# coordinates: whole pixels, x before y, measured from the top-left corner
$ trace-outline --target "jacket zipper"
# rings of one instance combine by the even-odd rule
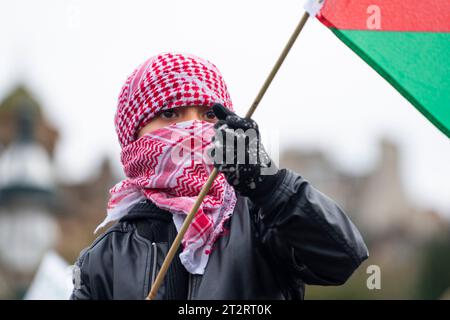
[[[192,275],[193,274],[189,273],[188,278],[188,293],[187,300],[191,300],[192,286]]]
[[[153,253],[153,263],[152,276],[151,285],[152,287],[155,280],[156,273],[157,257],[157,250],[156,243],[154,242],[152,243]]]

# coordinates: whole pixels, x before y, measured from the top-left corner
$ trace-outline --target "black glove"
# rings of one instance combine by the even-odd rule
[[[219,120],[214,126],[216,133],[213,138],[214,148],[211,154],[214,160],[214,165],[218,170],[224,174],[229,184],[233,186],[241,195],[251,197],[258,197],[278,185],[278,180],[280,180],[280,172],[275,166],[261,144],[258,126],[254,120],[240,117],[230,110],[219,104],[215,104],[212,108],[215,115]]]

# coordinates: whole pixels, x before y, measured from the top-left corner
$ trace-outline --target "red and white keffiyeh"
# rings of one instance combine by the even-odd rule
[[[207,155],[211,148],[211,139],[214,134],[213,124],[197,120],[178,123],[147,133],[138,139],[136,138],[140,129],[160,111],[182,106],[211,106],[215,103],[220,103],[232,110],[232,105],[226,86],[218,69],[207,61],[192,55],[165,53],[152,58],[136,69],[128,79],[121,91],[115,122],[117,134],[122,147],[121,160],[127,178],[111,188],[106,219],[97,227],[96,231],[111,221],[115,221],[126,215],[132,206],[145,199],[151,200],[155,205],[172,213],[175,225],[178,231],[213,169],[212,159]],[[224,224],[232,215],[236,201],[234,189],[228,184],[223,174],[219,174],[202,203],[182,241],[183,249],[180,258],[187,271],[194,274],[203,274],[215,241],[224,231]]]
[[[219,70],[210,62],[190,54],[170,53],[164,53],[151,58],[138,67],[129,77],[122,88],[118,101],[118,108],[115,118],[116,131],[122,148],[135,140],[139,130],[159,112],[179,106],[207,106],[211,107],[216,103],[220,103],[233,111],[232,104],[227,87]]]

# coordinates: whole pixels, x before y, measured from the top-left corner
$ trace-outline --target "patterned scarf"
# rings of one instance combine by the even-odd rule
[[[121,160],[127,178],[117,184],[111,189],[106,218],[97,228],[95,232],[111,221],[117,220],[126,215],[133,206],[142,200],[149,199],[159,207],[172,213],[174,222],[178,231],[194,203],[202,187],[206,182],[213,167],[212,159],[207,155],[211,148],[211,139],[214,134],[213,124],[203,121],[188,121],[174,124],[148,133],[137,139],[137,133],[157,112],[181,106],[211,106],[216,102],[221,103],[232,110],[232,106],[225,83],[216,67],[203,59],[190,55],[168,53],[151,58],[135,70],[127,80],[120,94],[118,108],[115,119],[116,129],[122,149]],[[187,271],[193,274],[203,274],[214,244],[218,237],[224,233],[224,224],[232,215],[236,201],[234,189],[228,184],[223,174],[219,174],[201,205],[182,241],[183,249],[180,258]]]

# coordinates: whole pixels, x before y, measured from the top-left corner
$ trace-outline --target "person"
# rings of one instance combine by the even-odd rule
[[[208,61],[193,55],[177,53],[163,53],[148,59],[129,76],[120,93],[115,120],[115,126],[121,148],[121,161],[127,178],[111,188],[106,220],[96,229],[102,228],[112,221],[117,221],[90,246],[81,252],[74,269],[74,288],[70,299],[145,299],[185,218],[214,167],[220,171],[182,240],[182,244],[169,268],[155,299],[304,299],[305,285],[342,285],[368,256],[368,251],[360,233],[340,207],[331,199],[316,189],[304,178],[291,170],[277,168],[262,146],[257,122],[236,115],[224,80],[216,66]]]

